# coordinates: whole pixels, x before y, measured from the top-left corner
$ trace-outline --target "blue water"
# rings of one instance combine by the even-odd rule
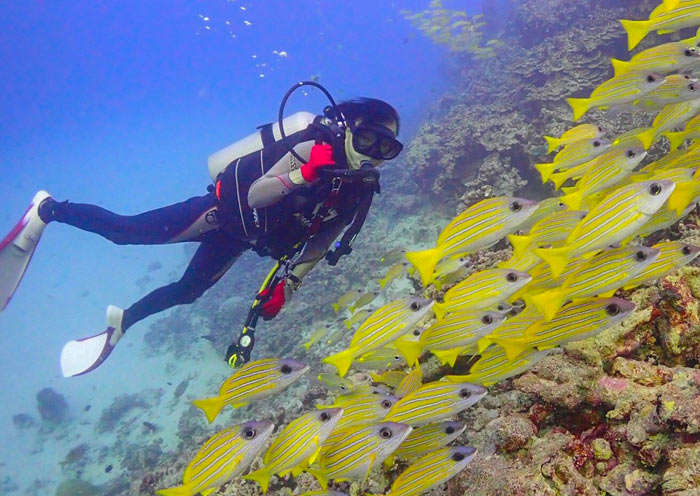
[[[96,204],[128,215],[203,194],[208,183],[206,156],[275,119],[281,95],[296,81],[316,77],[339,100],[357,96],[372,96],[390,101],[403,117],[403,138],[410,136],[441,92],[450,84],[445,67],[446,50],[427,41],[398,13],[402,9],[420,10],[428,6],[428,0],[328,2],[307,0],[281,1],[71,1],[4,2],[0,7],[0,59],[3,67],[0,82],[0,232],[10,231],[37,189],[46,189],[57,198]],[[144,275],[150,262],[161,261],[163,268],[153,273],[147,291],[179,276],[187,261],[182,246],[124,247],[62,225],[51,225],[46,231],[27,274],[8,309],[0,315],[0,436],[9,441],[0,448],[0,479],[9,474],[23,489],[35,479],[43,479],[50,495],[61,478],[59,463],[74,443],[70,432],[65,440],[50,440],[36,455],[36,439],[12,426],[11,416],[24,411],[37,418],[35,394],[46,385],[65,395],[75,418],[86,404],[107,406],[116,394],[162,385],[165,379],[162,362],[140,358],[140,336],[150,321],[140,323],[129,332],[131,344],[118,350],[107,365],[86,377],[71,380],[61,378],[58,359],[63,342],[103,330],[106,305],[127,306],[144,294],[135,281]],[[303,96],[300,91],[289,105],[289,112],[302,109],[318,112],[327,102],[316,93]],[[452,8],[472,9],[472,2],[453,2]]]

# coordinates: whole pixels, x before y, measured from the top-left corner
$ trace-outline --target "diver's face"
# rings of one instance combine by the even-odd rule
[[[361,168],[363,164],[368,163],[375,167],[383,163],[383,159],[370,156],[362,152],[365,150],[362,146],[371,147],[371,139],[365,139],[361,136],[363,124],[362,120],[358,120],[353,127],[358,135],[353,135],[353,131],[348,128],[346,129],[345,148],[348,165],[350,169],[356,170]],[[383,135],[389,138],[395,139],[397,131],[397,125],[395,121],[390,123],[382,124],[373,123],[366,126],[375,130],[380,136]],[[400,143],[398,149],[400,152]],[[358,144],[357,148],[354,143]]]

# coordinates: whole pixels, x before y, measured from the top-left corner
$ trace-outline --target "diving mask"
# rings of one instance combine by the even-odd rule
[[[352,135],[352,145],[355,151],[365,155],[376,160],[391,160],[397,156],[403,149],[403,145],[396,139],[394,134],[390,129],[385,126],[367,123],[356,125],[350,124]]]

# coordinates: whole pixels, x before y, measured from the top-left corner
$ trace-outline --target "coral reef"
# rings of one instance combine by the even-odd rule
[[[35,426],[36,424],[35,420],[31,415],[24,413],[13,415],[12,420],[14,425],[19,429],[27,429]]]
[[[123,394],[115,398],[110,406],[103,410],[97,423],[95,428],[98,433],[110,432],[114,430],[130,410],[137,408],[147,408],[157,405],[163,393],[163,390],[146,390],[137,394]]]
[[[51,388],[47,387],[38,392],[36,396],[37,402],[37,407],[40,415],[43,421],[55,424],[60,423],[66,419],[68,409],[68,405],[64,397]]]

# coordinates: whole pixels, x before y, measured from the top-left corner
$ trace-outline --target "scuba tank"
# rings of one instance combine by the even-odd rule
[[[215,181],[221,172],[225,170],[227,166],[239,158],[246,156],[252,153],[258,152],[271,143],[279,141],[283,139],[283,132],[294,133],[307,129],[309,125],[313,123],[316,116],[309,112],[302,111],[285,118],[282,121],[282,129],[279,122],[269,125],[258,127],[258,131],[210,155],[208,159],[208,168],[211,179]]]

